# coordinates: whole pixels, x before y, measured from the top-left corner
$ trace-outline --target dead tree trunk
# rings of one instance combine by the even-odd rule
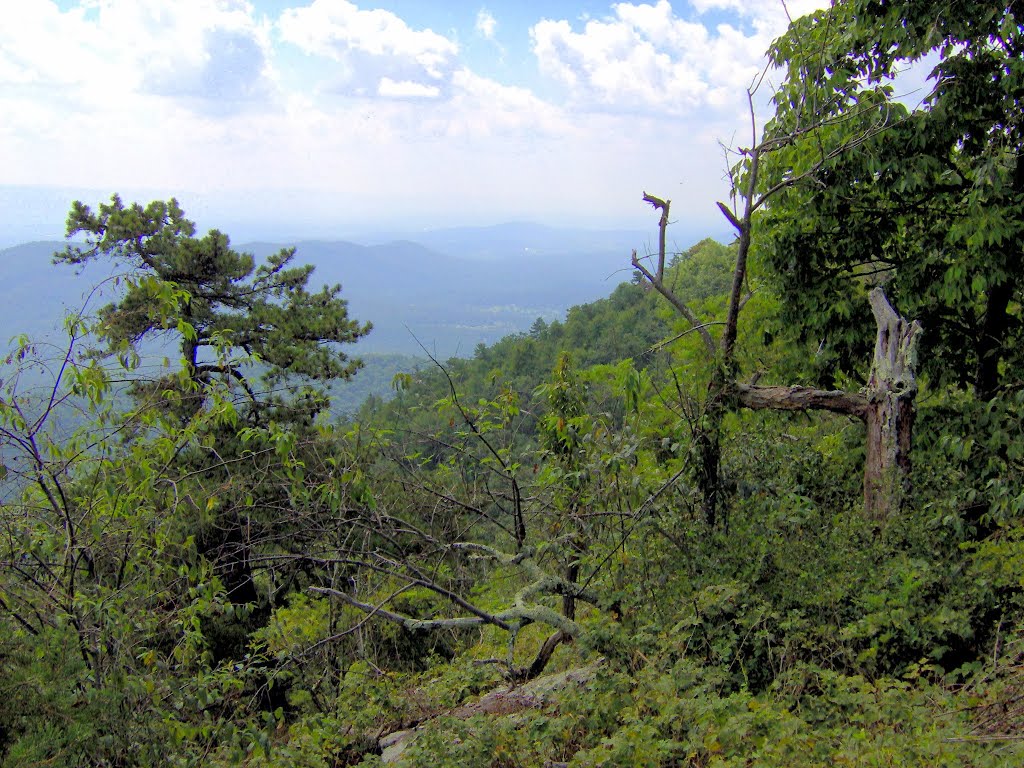
[[[718,207],[737,232],[737,253],[726,317],[718,344],[698,317],[665,283],[665,231],[669,222],[669,201],[644,193],[643,199],[660,211],[658,264],[652,273],[633,251],[632,264],[689,322],[700,335],[718,371],[708,392],[706,428],[696,434],[701,465],[697,478],[704,500],[705,519],[714,526],[720,488],[719,478],[721,417],[730,399],[748,407],[781,410],[825,409],[855,416],[867,422],[868,432],[864,486],[865,512],[876,519],[884,519],[899,507],[908,482],[910,441],[916,385],[914,361],[919,325],[898,317],[879,287],[871,292],[870,301],[878,326],[878,340],[866,395],[791,387],[763,388],[739,385],[735,348],[740,313],[750,295],[747,270],[756,211],[778,192],[821,169],[827,163],[887,127],[882,123],[822,155],[817,163],[795,175],[789,175],[763,192],[757,191],[761,156],[791,144],[793,136],[766,138],[759,143],[753,104],[754,91],[749,91],[752,148],[739,150],[741,161],[731,170],[734,194],[740,206],[735,211],[719,201]]]
[[[882,523],[899,510],[910,487],[910,453],[916,391],[916,355],[921,326],[917,321],[909,322],[895,312],[881,288],[875,288],[868,296],[877,324],[876,342],[871,371],[864,392],[829,391],[800,386],[764,386],[736,385],[735,396],[740,405],[755,410],[785,410],[794,411],[825,410],[858,418],[866,424],[866,450],[863,487],[865,515]]]
[[[716,524],[720,484],[719,472],[721,457],[721,427],[724,408],[723,396],[732,388],[735,376],[731,360],[733,335],[722,342],[727,350],[710,383],[700,424],[694,430],[693,439],[697,447],[698,463],[696,481],[702,497],[702,513],[705,520],[712,527]],[[659,245],[657,266],[653,274],[645,265],[634,249],[631,263],[655,289],[665,297],[701,337],[710,357],[714,360],[718,355],[718,346],[705,323],[701,322],[689,306],[678,298],[664,280],[664,271],[666,259],[666,232],[669,221],[670,200],[664,200],[644,192],[643,200],[662,212],[659,222]],[[742,284],[747,252],[741,248],[741,254],[737,261],[735,284]],[[742,226],[732,217],[737,226]]]
[[[909,489],[914,402],[917,391],[916,370],[917,345],[922,328],[917,321],[909,322],[895,312],[880,288],[875,288],[868,297],[878,326],[873,362],[867,385],[867,435],[864,477],[864,505],[867,516],[883,522],[899,509]]]
[[[668,222],[669,202],[646,194],[643,199],[660,209],[658,267],[654,273],[645,266],[634,250],[631,264],[684,316],[702,337],[709,354],[718,367],[709,388],[704,420],[693,436],[698,448],[697,484],[702,493],[704,518],[709,525],[716,525],[719,500],[722,417],[730,402],[752,409],[800,411],[825,410],[854,417],[866,423],[866,451],[863,486],[865,515],[882,523],[898,511],[909,489],[910,453],[916,391],[916,349],[922,326],[898,316],[878,286],[868,296],[877,325],[877,337],[870,375],[864,392],[828,391],[799,386],[761,386],[738,384],[734,351],[739,313],[745,301],[741,294],[746,272],[753,191],[747,191],[748,208],[742,220],[737,218],[721,203],[720,207],[740,233],[729,311],[719,346],[694,312],[664,283],[664,230]],[[751,166],[756,173],[756,151]]]

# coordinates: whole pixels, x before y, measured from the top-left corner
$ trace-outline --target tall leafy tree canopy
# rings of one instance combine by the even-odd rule
[[[339,350],[339,345],[356,341],[372,328],[348,317],[346,301],[340,297],[341,285],[327,286],[314,293],[308,288],[313,266],[294,266],[295,248],[282,249],[258,267],[251,255],[232,250],[228,236],[214,229],[201,238],[195,236],[195,227],[175,200],[125,206],[117,195],[96,210],[76,200],[67,220],[67,237],[85,235],[85,245],[70,245],[55,257],[55,262],[77,265],[100,259],[113,260],[137,272],[121,298],[100,310],[100,331],[111,352],[168,329],[181,331],[181,354],[191,378],[198,384],[225,373],[245,383],[242,367],[225,356],[225,352],[244,352],[247,359],[262,362],[271,377],[298,375],[321,381],[351,377],[362,364]],[[154,298],[154,291],[169,282],[187,294],[171,317]]]
[[[766,189],[783,184],[762,220],[763,252],[778,275],[788,322],[797,321],[809,336],[833,351],[838,369],[851,370],[864,360],[871,321],[862,294],[881,281],[903,314],[920,319],[925,331],[921,364],[934,381],[971,389],[984,400],[1021,376],[1024,216],[1024,34],[1019,3],[847,0],[796,22],[774,45],[770,56],[787,74],[776,95],[777,111],[766,132],[784,147],[764,160],[761,179]],[[925,97],[894,91],[894,76],[911,65],[932,68]],[[904,105],[921,99],[913,110]]]

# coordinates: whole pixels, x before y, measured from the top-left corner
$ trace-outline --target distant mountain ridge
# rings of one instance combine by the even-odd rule
[[[406,233],[397,238],[392,234],[373,236],[364,239],[370,244],[384,244],[397,239],[404,239],[418,243],[433,250],[472,260],[491,260],[522,256],[552,256],[572,252],[609,252],[613,250],[639,248],[648,234],[639,230],[560,228],[527,222],[510,222],[496,225],[445,228]]]
[[[560,229],[530,224],[506,224],[493,227],[464,227],[417,233],[417,239],[368,240],[369,245],[343,240],[311,240],[292,243],[257,242],[232,244],[239,250],[252,253],[259,260],[283,247],[297,247],[296,262],[316,266],[311,285],[341,283],[352,317],[373,322],[375,330],[357,346],[359,352],[421,354],[420,343],[439,358],[471,354],[479,343],[490,344],[506,335],[527,330],[536,318],[557,319],[571,306],[606,296],[629,275],[629,253],[645,247],[645,234],[636,231]],[[113,273],[106,265],[93,264],[80,271],[52,264],[52,253],[64,249],[64,241],[38,241],[0,250],[0,328],[6,340],[23,332],[32,336],[53,333],[67,311],[80,309],[90,290]],[[101,295],[95,306],[106,302]]]

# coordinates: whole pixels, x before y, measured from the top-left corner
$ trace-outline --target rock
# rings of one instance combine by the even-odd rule
[[[600,660],[592,664],[537,678],[522,685],[498,689],[488,692],[475,701],[464,704],[449,712],[437,713],[434,717],[445,715],[461,719],[467,719],[476,715],[503,716],[513,715],[529,709],[537,709],[556,703],[558,694],[570,686],[586,684],[593,677],[600,665]],[[429,718],[416,727],[391,733],[380,739],[381,759],[384,764],[396,764],[419,730],[429,723]]]

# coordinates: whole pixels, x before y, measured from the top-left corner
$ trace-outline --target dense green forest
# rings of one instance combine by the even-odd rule
[[[1024,763],[1024,114],[1024,34],[1016,4],[846,0],[793,23],[769,52],[781,73],[771,117],[733,156],[733,199],[719,207],[737,233],[727,246],[707,239],[678,254],[665,251],[672,203],[649,193],[656,250],[622,257],[634,275],[605,298],[459,359],[428,361],[391,375],[391,397],[369,397],[357,411],[331,414],[331,392],[366,373],[350,350],[374,318],[352,318],[337,286],[310,291],[311,272],[287,248],[258,263],[215,230],[201,237],[176,202],[73,204],[55,271],[97,261],[117,266],[119,294],[94,316],[69,316],[62,348],[20,339],[0,370],[0,765],[7,766],[730,766],[1004,766]],[[913,111],[896,100],[891,81],[902,66],[935,61],[930,95]],[[159,336],[181,353],[158,377],[140,375],[138,345]]]

